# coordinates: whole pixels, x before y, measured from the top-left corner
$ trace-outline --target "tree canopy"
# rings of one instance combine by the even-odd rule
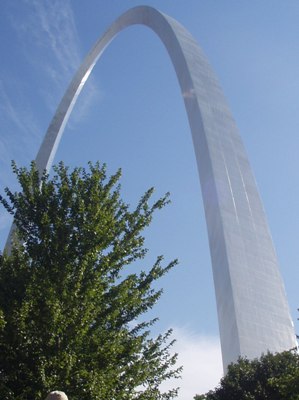
[[[6,187],[6,197],[0,197],[0,202],[14,217],[16,229],[11,254],[1,254],[0,259],[0,398],[6,400],[43,399],[49,391],[56,389],[65,391],[72,400],[130,399],[147,400],[173,398],[177,392],[176,388],[163,394],[159,388],[161,382],[180,375],[180,368],[176,367],[176,355],[171,355],[171,330],[154,338],[150,335],[150,329],[155,320],[143,321],[141,316],[155,305],[163,292],[154,288],[153,284],[163,276],[175,265],[176,261],[164,266],[160,256],[151,268],[139,267],[145,255],[143,230],[149,225],[156,210],[163,208],[168,201],[168,194],[154,203],[152,199],[153,188],[147,191],[133,210],[121,199],[119,182],[121,171],[108,178],[105,165],[89,163],[89,169],[77,168],[71,171],[62,163],[55,167],[52,179],[45,173],[40,177],[33,162],[29,170],[12,165],[22,190],[13,193]]]
[[[204,395],[195,395],[194,400],[299,400],[299,356],[297,350],[293,350],[275,354],[269,353],[262,355],[259,359],[249,360],[245,358],[240,358],[237,363],[229,364],[227,373],[221,380],[219,386]]]

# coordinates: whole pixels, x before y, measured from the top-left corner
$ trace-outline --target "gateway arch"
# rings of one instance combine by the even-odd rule
[[[65,126],[77,98],[95,64],[101,56],[106,47],[119,32],[131,25],[142,24],[153,30],[164,44],[174,66],[181,90],[187,112],[194,145],[204,205],[209,241],[215,289],[224,369],[241,355],[250,358],[258,357],[265,351],[277,352],[296,347],[296,339],[277,259],[263,208],[252,171],[237,128],[216,78],[206,58],[189,32],[175,20],[150,7],[140,6],[131,9],[119,17],[96,43],[84,60],[63,97],[51,122],[36,158],[38,171],[49,170]],[[5,249],[9,249],[11,241],[11,233]]]

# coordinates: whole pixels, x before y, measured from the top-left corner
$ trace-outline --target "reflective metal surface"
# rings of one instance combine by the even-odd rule
[[[294,330],[289,311],[284,288],[278,267],[277,259],[261,202],[250,166],[237,129],[218,83],[204,55],[190,34],[178,22],[150,7],[141,6],[131,9],[118,18],[100,39],[85,59],[72,81],[63,98],[49,127],[36,159],[39,170],[49,169],[53,159],[67,120],[77,98],[93,67],[110,41],[123,29],[134,24],[145,24],[156,33],[165,45],[177,74],[190,124],[197,161],[206,216],[213,270],[224,368],[241,355],[253,358],[268,350],[275,352],[296,347]],[[10,245],[10,236],[7,245],[7,251]]]

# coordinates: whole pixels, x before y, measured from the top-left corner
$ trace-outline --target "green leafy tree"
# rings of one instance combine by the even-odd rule
[[[198,395],[198,394],[194,396],[194,400],[206,400],[206,395],[202,394],[204,395]]]
[[[105,166],[89,164],[89,170],[77,168],[70,172],[62,163],[54,168],[55,174],[51,180],[46,173],[41,178],[33,162],[30,169],[19,168],[13,163],[13,168],[21,187],[21,191],[13,193],[6,187],[6,197],[0,197],[0,202],[14,217],[16,228],[14,244],[11,254],[0,255],[0,396],[2,400],[42,399],[50,391],[56,389],[65,391],[72,400],[133,399],[143,400],[170,399],[176,395],[177,388],[163,393],[158,389],[161,382],[180,375],[180,368],[176,368],[176,356],[169,353],[173,342],[170,338],[171,330],[153,339],[150,335],[150,326],[156,321],[140,322],[141,315],[152,308],[161,295],[161,290],[153,289],[153,284],[163,276],[175,265],[175,261],[164,267],[160,256],[150,269],[140,270],[138,264],[146,254],[142,232],[150,223],[155,211],[162,208],[168,201],[168,195],[155,202],[151,201],[152,189],[146,192],[133,211],[121,200],[119,183],[120,171],[108,178]]]
[[[222,378],[218,387],[204,395],[195,395],[194,400],[299,400],[299,356],[297,351],[293,350],[275,354],[269,353],[262,355],[260,359],[249,360],[245,358],[240,358],[237,363],[229,365],[227,374]]]

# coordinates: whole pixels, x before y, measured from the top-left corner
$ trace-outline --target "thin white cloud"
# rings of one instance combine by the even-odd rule
[[[174,328],[174,336],[177,340],[173,350],[178,353],[178,365],[183,365],[182,379],[178,380],[174,380],[167,382],[162,385],[161,389],[165,390],[180,386],[178,400],[192,400],[195,394],[202,394],[207,392],[217,386],[223,374],[219,337],[209,336],[205,336],[193,333],[181,328]]]
[[[28,55],[28,59],[34,64],[39,61],[38,66],[43,65],[44,59],[34,58],[37,49],[46,56],[51,55],[53,59],[52,63],[58,65],[60,69],[59,74],[58,71],[54,74],[57,81],[61,76],[61,74],[66,75],[72,74],[77,67],[80,61],[80,46],[72,9],[70,0],[46,0],[42,1],[36,0],[21,0],[26,11],[21,15],[15,13],[12,8],[9,17],[11,23],[19,37],[20,43],[23,47],[24,55]],[[48,63],[44,63],[43,69],[51,71],[51,67]]]
[[[4,84],[4,82],[0,81],[0,115],[2,124],[1,128],[0,145],[0,162],[5,164],[8,170],[10,168],[10,164],[12,159],[23,161],[24,159],[24,155],[31,150],[39,137],[38,133],[39,131],[36,119],[34,118],[32,110],[28,109],[26,102],[18,102],[20,90],[16,85]],[[15,95],[13,98],[9,96],[6,86],[10,86],[11,91],[13,91]],[[1,169],[0,177],[6,172]]]
[[[79,66],[83,58],[80,49],[80,42],[76,26],[72,7],[72,3],[68,0],[46,0],[42,1],[36,0],[22,0],[27,10],[24,18],[19,16],[11,16],[11,22],[19,36],[24,55],[34,70],[38,72],[38,81],[35,89],[42,98],[52,113],[57,106],[72,77]],[[88,87],[84,92],[84,96],[77,111],[77,115],[75,121],[85,118],[91,103],[99,93],[98,87],[91,76]]]
[[[42,46],[46,47],[53,55],[56,62],[52,64],[48,64],[44,67],[48,77],[54,83],[61,89],[61,87],[66,89],[67,85],[80,64],[83,58],[80,54],[80,44],[70,0],[49,0],[41,2],[38,0],[33,0],[32,5],[37,16],[37,21],[35,35],[42,37]],[[99,90],[92,78],[90,78],[87,87],[82,96],[79,107],[76,108],[76,116],[71,120],[76,122],[81,120],[88,114],[88,110],[91,104],[99,94]],[[42,95],[49,97],[49,91],[45,90]]]
[[[27,12],[19,13],[13,11],[16,6],[12,3],[7,10],[7,16],[17,35],[20,52],[23,56],[24,70],[30,68],[36,75],[36,82],[27,82],[26,77],[31,75],[20,76],[14,75],[8,70],[1,76],[0,87],[0,116],[1,126],[0,149],[0,162],[1,166],[0,179],[0,186],[8,184],[4,180],[5,168],[10,169],[11,158],[16,160],[21,166],[34,158],[46,128],[42,122],[40,112],[44,106],[49,112],[48,122],[52,116],[74,73],[81,63],[80,45],[72,8],[72,3],[68,0],[21,0],[22,6]],[[98,98],[100,91],[91,77],[80,99],[71,123],[73,125],[86,118],[93,101]],[[36,109],[37,102],[42,106]]]
[[[37,17],[37,23],[32,25],[35,29],[34,33],[42,39],[42,45],[52,52],[62,71],[67,75],[72,74],[79,64],[80,60],[78,38],[71,6],[70,2],[67,0],[46,0],[44,1],[34,0],[30,2],[34,10]],[[56,73],[56,80],[60,76]]]
[[[16,129],[24,133],[28,131],[28,127],[24,120],[23,115],[24,117],[23,113],[24,112],[20,113],[13,104],[11,99],[9,97],[2,81],[0,81],[0,112],[13,124]]]

